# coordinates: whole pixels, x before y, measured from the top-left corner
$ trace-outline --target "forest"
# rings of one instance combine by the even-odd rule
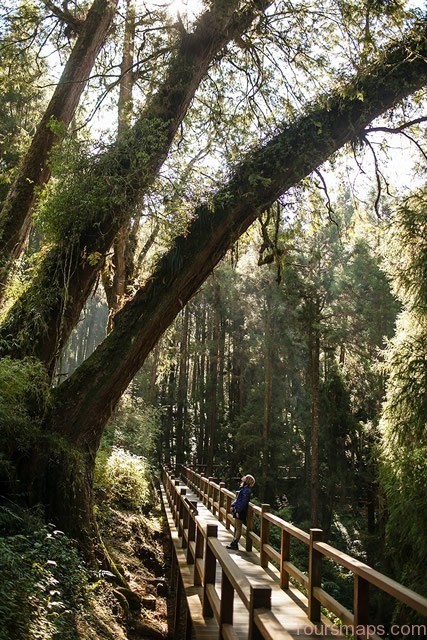
[[[99,569],[126,581],[108,540],[112,528],[122,526],[112,503],[147,517],[157,511],[155,487],[163,465],[176,469],[185,464],[236,489],[243,472],[256,476],[254,500],[301,528],[320,527],[326,540],[426,597],[427,593],[427,245],[426,138],[427,16],[421,2],[402,0],[128,0],[4,0],[0,12],[0,564],[12,577],[0,590],[0,640],[134,638],[75,617],[87,595],[101,588],[93,576]],[[375,621],[409,621],[409,612],[378,596],[372,604]],[[331,570],[328,579],[338,593],[347,593],[346,576]],[[36,563],[43,554],[63,572],[50,574]],[[55,609],[52,592],[70,597]],[[159,534],[138,529],[141,540]],[[29,601],[18,625],[23,598]]]

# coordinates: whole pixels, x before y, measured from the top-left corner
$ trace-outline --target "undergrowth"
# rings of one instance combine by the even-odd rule
[[[0,640],[126,640],[127,614],[117,599],[114,585],[107,583],[102,577],[102,573],[88,567],[81,556],[75,543],[52,524],[44,524],[41,513],[9,503],[0,505],[0,614]],[[100,505],[98,509],[101,531],[108,518],[110,529],[119,529],[126,518],[132,517],[130,529],[130,555],[142,561],[152,553],[146,546],[142,525],[147,519],[142,510],[147,514],[153,506],[149,480],[149,470],[145,459],[114,448],[109,455],[104,454],[98,462],[96,491]],[[114,510],[115,518],[110,517]]]
[[[76,618],[83,613],[90,599],[90,575],[72,541],[52,525],[46,526],[33,514],[13,506],[0,508],[0,572],[3,577],[0,583],[0,640],[55,639],[72,640],[76,637]]]

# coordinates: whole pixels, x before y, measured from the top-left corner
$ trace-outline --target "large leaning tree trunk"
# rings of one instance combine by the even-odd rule
[[[50,517],[72,535],[82,539],[82,533],[92,520],[91,492],[87,484],[91,476],[91,468],[106,423],[117,401],[160,337],[186,303],[197,290],[230,246],[266,207],[317,167],[338,149],[363,131],[372,120],[409,95],[427,84],[426,40],[423,35],[409,39],[385,53],[377,64],[362,72],[346,86],[328,96],[324,96],[300,119],[286,127],[265,145],[247,157],[236,170],[234,176],[213,197],[209,203],[198,207],[186,233],[176,238],[174,246],[161,258],[151,277],[117,315],[114,329],[88,359],[55,391],[53,408],[50,418],[50,429],[64,438],[80,455],[86,466],[85,472],[75,472],[72,467],[52,463],[46,474],[47,495],[39,496],[49,505]]]
[[[59,139],[59,126],[53,126],[53,122],[58,123],[64,131],[73,118],[97,56],[108,34],[116,8],[117,0],[94,0],[85,20],[72,22],[71,27],[78,32],[78,36],[60,79],[26,154],[23,159],[0,213],[0,302],[3,296],[10,268],[16,258],[20,256],[30,228],[33,206],[37,191],[49,180],[50,172],[48,161],[50,152]]]
[[[214,58],[228,42],[244,31],[270,2],[265,0],[252,0],[243,11],[236,11],[240,0],[214,0],[210,9],[198,19],[194,32],[183,34],[167,71],[165,79],[148,103],[132,128],[118,139],[110,151],[100,157],[85,174],[76,176],[69,193],[61,198],[63,223],[60,234],[62,238],[47,255],[39,272],[29,290],[10,311],[0,330],[0,355],[9,355],[15,358],[35,356],[45,363],[49,370],[53,371],[56,359],[77,322],[81,311],[103,265],[103,259],[119,230],[127,221],[153,183],[170,149],[172,142],[198,87]],[[92,256],[100,256],[99,260],[92,260]]]

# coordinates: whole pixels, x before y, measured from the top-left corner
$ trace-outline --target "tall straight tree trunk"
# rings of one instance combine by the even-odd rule
[[[427,41],[418,37],[413,41],[406,39],[401,47],[395,46],[364,74],[358,76],[344,88],[328,96],[327,103],[322,100],[306,114],[280,132],[265,145],[250,155],[236,170],[229,182],[219,190],[208,204],[199,206],[188,229],[159,261],[153,275],[117,315],[114,329],[88,359],[54,393],[52,408],[47,426],[77,451],[88,468],[86,474],[75,469],[76,479],[91,477],[91,469],[105,424],[119,398],[163,333],[240,234],[244,232],[260,212],[319,165],[331,154],[356,135],[361,133],[371,120],[402,99],[427,83]],[[91,520],[91,485],[78,495],[68,492],[65,504],[61,474],[67,482],[71,473],[53,457],[45,470],[38,465],[33,468],[34,474],[45,474],[44,486],[49,485],[49,501],[53,515],[57,511],[56,523],[78,538],[84,535],[77,525],[80,512],[85,512],[85,519]],[[253,188],[253,175],[259,176],[258,188]],[[48,476],[54,471],[57,482],[50,483]],[[47,498],[42,494],[38,496],[43,501]]]
[[[320,332],[319,327],[320,315],[317,300],[313,306],[313,314],[309,331],[310,376],[310,413],[311,419],[310,474],[311,498],[310,502],[311,522],[311,526],[315,527],[319,526],[319,394],[320,372]]]
[[[134,58],[135,18],[135,9],[134,0],[127,0],[123,49],[123,55],[120,70],[121,76],[119,86],[118,113],[118,136],[123,136],[130,128],[132,108],[132,99],[134,80],[133,66]],[[114,268],[112,282],[112,289],[108,297],[110,301],[109,306],[109,318],[107,331],[110,331],[113,325],[114,316],[123,303],[129,282],[129,272],[133,269],[128,264],[129,260],[133,263],[135,256],[136,243],[132,243],[133,251],[129,252],[130,236],[130,221],[126,221],[118,230],[113,244],[113,264]]]
[[[202,347],[202,352],[200,356],[200,360],[198,380],[198,395],[200,410],[200,421],[199,419],[200,431],[198,440],[197,455],[197,462],[202,465],[205,465],[207,461],[207,451],[205,446],[206,438],[206,399],[205,395],[206,381],[207,359],[205,351],[207,343],[207,314],[205,304],[203,308],[203,313],[201,321],[201,329],[200,340]]]
[[[0,213],[0,302],[3,296],[5,284],[13,261],[20,256],[30,228],[32,209],[37,191],[49,180],[50,172],[48,163],[49,155],[54,145],[60,138],[59,127],[66,129],[71,122],[97,56],[106,38],[115,14],[117,0],[94,0],[85,20],[80,24],[78,37],[57,86],[9,191]]]
[[[174,439],[174,400],[175,378],[175,367],[172,366],[167,376],[165,376],[164,387],[164,403],[166,406],[166,412],[164,415],[163,421],[164,427],[162,433],[163,438],[162,447],[165,452],[165,464],[171,465],[172,461],[172,451],[174,451],[173,441]]]
[[[206,389],[206,403],[207,411],[206,432],[207,454],[207,475],[213,475],[213,468],[218,437],[218,373],[220,330],[221,321],[220,298],[220,286],[217,280],[213,281],[214,293],[213,306],[211,320],[211,327],[209,351],[209,359]]]
[[[263,501],[270,501],[270,443],[272,419],[273,376],[272,370],[273,366],[272,360],[273,358],[271,342],[272,338],[271,311],[269,300],[266,300],[266,306],[264,310],[265,335],[264,336],[264,399],[262,433],[262,473]]]
[[[230,371],[228,396],[229,394],[229,421],[232,426],[243,409],[244,404],[242,375],[243,367],[243,354],[241,346],[243,342],[244,330],[244,315],[239,311],[237,315],[231,321],[229,340],[229,364],[228,364]]]
[[[157,400],[157,386],[156,382],[157,380],[158,370],[160,358],[160,342],[156,344],[153,350],[151,366],[149,380],[149,390],[147,400],[150,404],[155,404]]]
[[[183,312],[179,361],[177,399],[176,422],[176,458],[177,464],[182,464],[186,462],[185,457],[185,428],[187,401],[188,379],[188,353],[189,331],[189,308],[187,304]]]
[[[224,315],[221,311],[220,316],[219,338],[218,345],[218,391],[217,395],[218,401],[218,424],[221,425],[224,423],[225,399],[224,378],[225,365],[226,333],[226,324]]]

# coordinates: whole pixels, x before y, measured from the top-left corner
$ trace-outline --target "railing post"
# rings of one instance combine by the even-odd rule
[[[356,574],[354,576],[354,621],[355,635],[358,640],[368,640],[367,630],[369,607],[369,582]]]
[[[194,585],[198,586],[202,585],[203,580],[203,576],[200,570],[199,566],[198,559],[202,559],[204,554],[204,538],[203,533],[200,527],[196,525],[195,540],[195,555],[194,578]]]
[[[218,505],[218,518],[219,522],[223,522],[224,518],[224,514],[222,513],[222,509],[224,506],[224,494],[222,490],[225,486],[225,482],[220,482],[219,484]]]
[[[212,513],[217,516],[218,516],[215,505],[215,502],[219,502],[219,489],[218,489],[214,486],[212,486]],[[217,484],[217,486],[219,482],[218,478],[212,478],[211,482]],[[218,492],[218,497],[217,495]]]
[[[189,513],[188,532],[188,537],[187,560],[187,564],[194,564],[195,560],[191,551],[191,542],[195,541],[196,524],[195,521],[195,513]],[[190,501],[191,504],[196,510],[197,506],[197,501]]]
[[[254,615],[256,609],[271,609],[271,587],[253,587],[251,584],[250,591],[249,622],[248,640],[262,640],[263,636],[255,623]]]
[[[177,519],[176,521],[177,515],[178,506],[179,494],[179,488],[178,490],[179,484],[180,484],[178,479],[174,478],[173,483],[174,492],[173,495],[173,515],[175,520],[175,524],[177,524]]]
[[[231,504],[232,500],[230,496],[226,495],[226,506],[225,523],[226,529],[230,529],[230,525],[231,525],[229,517],[229,515],[231,511]]]
[[[280,585],[282,589],[289,589],[289,575],[288,571],[284,567],[284,562],[290,560],[290,540],[291,536],[286,530],[282,529],[281,534],[281,550],[280,573]]]
[[[217,525],[213,525],[207,524],[206,529],[205,560],[204,565],[203,588],[203,616],[208,617],[213,617],[213,612],[207,593],[207,587],[211,584],[215,585],[216,573],[216,558],[209,545],[209,537],[217,537],[217,532],[218,528]]]
[[[180,487],[177,493],[178,497],[177,506],[177,512],[176,516],[178,532],[179,537],[183,537],[183,528],[181,524],[181,521],[183,517],[183,510],[185,509],[182,498],[186,493],[186,487]]]
[[[223,629],[224,624],[233,625],[233,611],[234,589],[225,571],[223,569],[222,571],[221,594],[219,628],[219,640],[224,640]]]
[[[181,502],[182,524],[182,547],[183,549],[187,548],[187,542],[185,538],[185,531],[188,530],[189,524],[189,509],[181,497]],[[186,489],[181,489],[181,496],[186,495]]]
[[[314,543],[322,540],[322,529],[312,528],[310,531],[309,556],[309,574],[308,597],[308,616],[311,622],[319,622],[321,614],[321,602],[314,597],[314,587],[321,587],[321,568],[322,554],[314,549]]]
[[[167,474],[168,481],[167,484],[167,492],[169,505],[172,506],[173,496],[172,492],[173,484],[173,480],[172,475]]]
[[[175,600],[174,623],[174,633],[173,640],[179,640],[178,633],[179,635],[180,624],[181,606],[183,598],[183,588],[181,576],[179,568],[178,569],[177,583],[176,590]]]
[[[249,506],[248,510],[246,528],[246,533],[245,548],[248,552],[252,551],[253,544],[252,540],[251,535],[250,535],[253,530],[253,526],[254,514],[253,510],[251,506]]]
[[[206,507],[207,505],[209,489],[209,482],[207,478],[203,477],[202,478],[202,500]]]
[[[264,514],[270,511],[270,504],[261,504],[261,513],[260,536],[260,563],[261,567],[266,568],[268,565],[268,555],[264,551],[264,545],[269,544],[270,523],[264,518]]]

